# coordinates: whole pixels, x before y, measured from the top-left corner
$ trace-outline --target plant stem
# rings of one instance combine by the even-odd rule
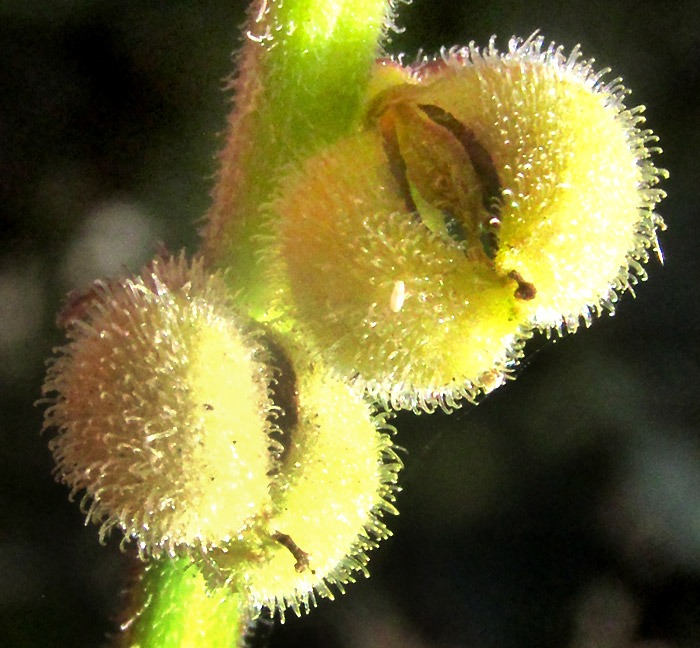
[[[226,146],[221,156],[221,167],[204,238],[203,253],[212,264],[231,270],[229,275],[235,282],[234,289],[243,291],[242,301],[254,317],[261,317],[266,309],[271,288],[264,283],[257,256],[260,246],[260,235],[265,235],[274,224],[260,216],[260,207],[270,200],[277,180],[285,165],[302,159],[357,127],[371,70],[392,15],[390,0],[259,0],[251,8],[246,33],[246,41],[240,54],[238,75],[234,83],[235,104],[230,116]]]
[[[213,589],[208,587],[200,571],[187,560],[165,558],[146,566],[137,584],[138,592],[132,619],[118,639],[118,648],[231,648],[241,646],[250,620],[247,608],[240,595],[224,588]]]

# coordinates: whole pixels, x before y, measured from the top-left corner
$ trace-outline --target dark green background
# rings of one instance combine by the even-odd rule
[[[495,32],[502,47],[511,34],[526,36],[536,29],[570,49],[577,43],[603,67],[610,65],[634,92],[629,104],[646,103],[648,123],[660,137],[665,153],[660,163],[672,172],[661,209],[670,229],[660,237],[668,262],[649,264],[650,279],[635,299],[625,294],[614,318],[604,317],[590,329],[558,341],[534,340],[517,381],[451,416],[399,416],[397,443],[407,448],[398,504],[402,514],[388,523],[396,534],[371,555],[371,578],[352,585],[342,599],[273,630],[270,645],[339,648],[684,648],[700,646],[700,494],[698,245],[700,26],[697,2],[461,2],[426,0],[403,7],[390,51],[415,54],[473,40],[484,45]],[[195,221],[206,211],[229,98],[222,90],[239,37],[244,5],[232,0],[146,2],[1,0],[0,5],[0,211],[5,229],[0,256],[0,646],[56,648],[100,646],[117,612],[126,560],[114,539],[103,549],[62,486],[53,483],[45,437],[40,439],[41,411],[32,405],[39,395],[44,360],[61,338],[52,321],[64,292],[124,265],[135,271],[153,254],[157,239],[174,249],[197,247]]]

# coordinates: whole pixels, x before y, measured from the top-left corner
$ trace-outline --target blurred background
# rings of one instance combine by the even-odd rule
[[[687,648],[700,646],[700,444],[698,384],[700,377],[699,226],[696,220],[700,141],[700,3],[635,1],[537,2],[423,0],[402,8],[389,51],[415,54],[498,34],[502,48],[512,34],[527,36],[536,29],[569,49],[580,42],[585,56],[613,69],[634,92],[628,105],[646,104],[648,124],[660,137],[665,153],[658,163],[672,172],[660,210],[670,228],[661,237],[666,266],[653,259],[636,299],[625,294],[614,318],[604,316],[589,329],[559,340],[534,339],[517,379],[482,401],[450,416],[398,416],[396,442],[405,448],[398,518],[387,520],[395,535],[371,554],[371,578],[350,586],[338,602],[322,601],[313,614],[272,627],[269,646],[347,648]],[[97,278],[140,269],[162,241],[171,249],[197,249],[196,221],[205,213],[230,97],[222,90],[239,37],[245,4],[237,0],[162,1],[6,0],[0,1],[0,212],[4,232],[0,249],[0,647],[97,648],[114,629],[127,561],[114,538],[103,548],[62,485],[54,484],[38,400],[45,360],[61,339],[53,318],[64,294]]]

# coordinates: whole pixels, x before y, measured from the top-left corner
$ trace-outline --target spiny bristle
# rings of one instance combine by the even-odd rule
[[[426,386],[412,382],[401,382],[393,383],[389,380],[365,380],[361,375],[352,380],[355,387],[366,394],[381,407],[389,411],[409,410],[416,414],[431,414],[439,410],[449,414],[460,408],[465,402],[474,404],[482,397],[501,386],[510,376],[523,354],[523,345],[532,336],[531,329],[523,326],[516,334],[503,341],[503,353],[494,359],[493,368],[483,373],[473,381],[457,382],[447,385]]]

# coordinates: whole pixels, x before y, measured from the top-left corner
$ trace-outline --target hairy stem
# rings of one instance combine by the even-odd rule
[[[260,239],[275,224],[260,218],[260,206],[269,200],[282,169],[291,162],[300,160],[352,130],[356,126],[373,64],[380,52],[380,42],[386,32],[392,16],[392,6],[390,0],[256,0],[250,10],[244,45],[239,55],[239,73],[233,84],[235,103],[229,119],[227,141],[221,156],[221,166],[204,235],[203,252],[211,264],[229,269],[237,290],[243,291],[242,301],[254,316],[261,317],[266,309],[270,287],[264,285],[256,256]]]

